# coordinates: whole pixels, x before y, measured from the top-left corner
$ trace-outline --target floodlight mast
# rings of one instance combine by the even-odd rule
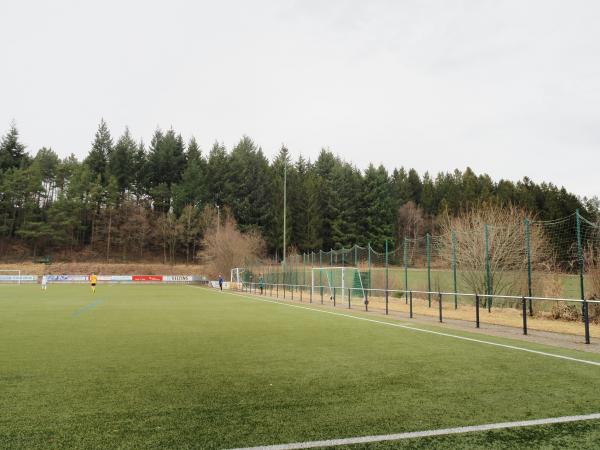
[[[282,261],[285,271],[286,257],[286,224],[287,190],[287,150],[286,148],[284,159],[284,188],[283,211],[283,257]]]
[[[283,154],[283,260],[282,258],[284,277],[285,275],[285,257],[286,253],[285,248],[286,241],[286,237],[287,201],[287,149],[283,144],[282,148]]]

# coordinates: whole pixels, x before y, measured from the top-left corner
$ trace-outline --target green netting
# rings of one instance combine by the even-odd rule
[[[527,221],[499,226],[480,224],[449,230],[441,234],[402,238],[387,248],[373,249],[370,245],[290,255],[285,262],[268,261],[251,264],[244,273],[244,281],[257,281],[261,275],[267,283],[311,287],[311,269],[317,267],[355,267],[368,296],[381,296],[383,291],[411,291],[481,294],[483,304],[492,305],[486,299],[494,299],[494,306],[515,306],[520,300],[500,300],[498,296],[529,296],[559,298],[600,298],[600,227],[575,213],[567,217],[551,221]],[[326,286],[323,272],[317,272],[314,285]],[[430,303],[435,294],[421,294]],[[394,297],[403,297],[403,292],[393,292]]]

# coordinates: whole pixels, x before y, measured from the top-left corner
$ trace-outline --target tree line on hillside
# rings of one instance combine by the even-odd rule
[[[99,125],[86,158],[81,161],[72,155],[62,159],[51,148],[43,147],[34,155],[28,154],[13,123],[0,142],[0,247],[3,257],[51,254],[57,256],[86,255],[114,260],[129,260],[161,255],[165,261],[185,260],[192,261],[201,245],[208,218],[212,217],[216,207],[234,217],[241,231],[256,230],[264,237],[269,255],[281,255],[283,227],[283,189],[284,167],[287,171],[287,244],[300,252],[370,244],[375,248],[382,248],[386,239],[394,245],[404,236],[435,231],[436,218],[443,214],[455,215],[464,209],[482,202],[518,205],[544,221],[571,215],[576,209],[593,218],[598,216],[598,199],[582,199],[550,183],[537,184],[526,178],[517,182],[506,180],[495,181],[486,174],[477,175],[470,169],[432,175],[401,167],[389,171],[382,165],[360,169],[324,148],[314,162],[300,156],[294,161],[284,146],[271,162],[249,137],[244,137],[230,150],[217,142],[205,153],[193,137],[187,142],[174,130],[156,130],[148,144],[135,140],[128,129],[114,138],[103,119]]]

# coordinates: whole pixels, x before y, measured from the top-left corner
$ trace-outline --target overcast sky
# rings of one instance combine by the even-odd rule
[[[433,173],[469,167],[494,177],[518,180],[524,176],[561,185],[582,196],[600,195],[600,7],[599,1],[216,1],[0,1],[0,44],[2,64],[0,71],[0,131],[3,135],[14,118],[30,153],[49,145],[61,156],[86,154],[101,116],[106,119],[115,137],[128,125],[133,135],[148,142],[156,127],[174,128],[187,139],[193,134],[206,152],[216,139],[230,148],[244,135],[250,136],[271,158],[284,142],[296,158],[300,154],[313,159],[324,146],[363,169],[370,162],[392,168],[402,165]]]

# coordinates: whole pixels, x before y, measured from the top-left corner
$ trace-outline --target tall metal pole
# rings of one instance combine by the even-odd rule
[[[284,188],[283,211],[283,263],[285,269],[286,257],[286,220],[287,198],[287,154],[286,152],[284,163]]]

